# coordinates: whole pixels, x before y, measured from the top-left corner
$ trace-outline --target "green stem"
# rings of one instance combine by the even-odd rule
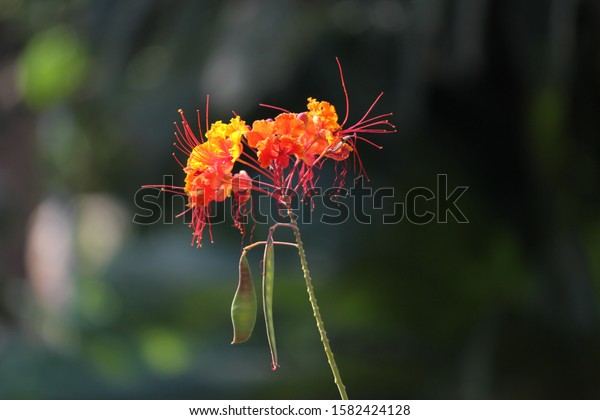
[[[311,305],[325,353],[333,374],[335,383],[341,396],[342,400],[348,400],[345,386],[343,383],[331,349],[317,302],[315,295],[303,245],[301,240],[299,228],[296,221],[295,216],[292,211],[288,208],[288,214],[291,220],[290,224],[294,233],[297,245],[302,268]]]
[[[266,245],[267,241],[258,241],[254,243],[251,243],[253,244],[247,246],[242,249],[242,255],[245,255],[248,251],[257,246],[264,245]],[[297,244],[293,243],[285,242],[273,241],[273,245],[278,245],[296,247],[297,249]]]

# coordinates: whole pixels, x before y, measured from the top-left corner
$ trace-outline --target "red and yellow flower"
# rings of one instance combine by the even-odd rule
[[[361,119],[354,125],[344,128],[348,112],[348,98],[340,68],[340,73],[346,99],[346,118],[339,124],[337,110],[331,103],[308,97],[306,112],[295,113],[272,107],[281,111],[275,118],[253,121],[251,128],[237,115],[227,123],[218,121],[212,124],[205,134],[197,138],[180,109],[182,130],[178,128],[176,145],[187,157],[186,165],[181,164],[185,175],[184,187],[160,186],[170,191],[186,195],[188,199],[188,211],[192,211],[192,226],[196,244],[200,247],[204,228],[209,222],[210,203],[223,201],[233,195],[236,217],[235,224],[243,231],[237,216],[242,213],[238,210],[250,200],[252,190],[266,193],[278,198],[279,204],[289,206],[288,192],[305,193],[314,186],[315,173],[328,158],[343,163],[353,153],[361,173],[365,173],[360,158],[356,152],[356,142],[361,139],[374,146],[379,147],[363,137],[363,133],[394,133],[394,126],[385,119],[392,114],[383,114],[373,117],[368,116],[383,94],[379,95]],[[264,179],[254,182],[245,170],[233,173],[235,163],[242,164],[258,173]],[[345,168],[336,179],[342,184]]]
[[[186,174],[184,191],[189,197],[189,206],[207,206],[213,201],[221,202],[231,195],[232,187],[232,172],[235,161],[239,158],[243,147],[241,141],[242,135],[249,130],[242,119],[237,115],[228,125],[220,121],[214,122],[206,134],[206,141],[195,145],[190,153],[184,170]]]
[[[211,202],[222,202],[233,194],[242,205],[247,201],[251,184],[251,180],[245,171],[241,171],[235,175],[232,173],[235,163],[243,152],[242,138],[249,128],[239,116],[232,118],[229,123],[218,121],[212,124],[204,136],[200,133],[200,141],[194,133],[186,119],[182,110],[179,110],[182,120],[181,124],[182,130],[178,127],[176,148],[187,155],[186,165],[181,165],[186,176],[183,187],[165,186],[158,186],[172,192],[186,195],[188,199],[188,211],[192,211],[192,218],[190,226],[194,229],[194,240],[198,246],[201,246],[203,230],[209,224],[210,208]]]

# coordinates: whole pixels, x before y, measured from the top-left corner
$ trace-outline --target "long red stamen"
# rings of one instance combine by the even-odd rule
[[[183,170],[185,167],[187,166],[185,166],[180,162],[175,153],[172,153],[172,155],[176,161],[181,167]]]
[[[202,130],[200,119],[200,112],[201,111],[197,110],[197,123],[200,136],[200,137],[203,141],[204,137]],[[207,116],[208,118],[208,113]]]
[[[261,103],[259,103],[259,107],[260,106],[273,109],[286,113],[291,114],[292,112],[283,108],[267,104]]]
[[[205,129],[207,133],[209,130],[209,96],[208,94],[206,98],[205,113]]]
[[[383,146],[381,146],[361,136],[356,136],[356,138],[361,140],[374,147],[381,150],[382,148],[383,150]],[[353,148],[355,148],[356,147],[354,142]]]
[[[374,107],[380,99],[383,96],[384,92],[381,92],[374,101],[363,116],[355,125],[357,125],[361,124],[370,113]]]
[[[194,207],[190,207],[188,208],[182,212],[176,215],[175,217],[178,218],[187,213],[190,211],[193,211]]]
[[[341,125],[342,127],[346,123],[349,115],[349,99],[346,87],[342,69],[341,64],[338,58],[339,57],[335,57],[338,66],[339,72],[345,99],[345,106],[346,108],[345,117]]]
[[[173,145],[176,149],[185,154],[188,155],[192,152],[191,151],[187,151],[179,144],[175,142],[174,141]],[[174,153],[173,154],[174,156]]]
[[[166,188],[172,188],[178,190],[184,190],[184,187],[174,186],[170,185],[154,184],[149,184],[147,185],[143,185],[140,187],[145,188],[156,188],[162,190],[160,191],[173,192],[171,193],[185,194],[180,191],[170,190]]]
[[[195,146],[199,144],[200,143],[195,142],[182,132],[178,124],[176,123],[175,122],[175,126],[177,130],[174,134],[175,134],[177,141],[181,144],[184,149],[189,150],[189,152],[194,149]]]
[[[263,175],[264,176],[274,181],[274,177],[266,171],[263,169],[259,167],[254,164],[247,162],[239,158],[238,159],[237,161],[257,171]],[[249,157],[250,156],[245,153],[243,153],[244,156],[248,156]]]
[[[392,112],[387,114],[383,114],[369,118],[346,129],[343,131],[354,131],[359,130],[370,127],[379,125],[383,125],[391,127],[395,130],[395,126],[385,119],[386,118],[392,115]]]
[[[354,166],[355,166],[354,170],[356,173],[356,163],[358,160],[359,170],[359,174],[364,174],[364,175],[368,182],[370,180],[363,165],[362,160],[358,152],[355,152],[354,157],[355,155]]]
[[[184,115],[183,110],[179,109],[179,112],[181,116],[183,129],[186,136],[188,142],[191,146],[195,145],[200,144],[200,143],[186,120]]]
[[[293,177],[294,174],[301,161],[298,159],[297,158],[292,169],[289,173],[286,179],[286,181],[284,181],[287,185],[287,187],[285,188],[289,189],[291,188],[291,184]]]

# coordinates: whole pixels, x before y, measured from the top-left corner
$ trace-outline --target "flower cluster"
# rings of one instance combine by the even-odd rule
[[[209,224],[209,210],[212,202],[220,202],[233,195],[234,204],[238,210],[248,202],[252,190],[280,198],[289,192],[304,193],[314,187],[315,173],[328,158],[338,162],[346,161],[352,153],[360,168],[360,173],[364,173],[359,155],[356,151],[356,141],[361,140],[375,146],[380,147],[361,136],[365,133],[390,133],[394,131],[393,125],[385,119],[392,114],[384,114],[369,118],[371,111],[380,98],[381,93],[360,120],[349,128],[344,128],[348,112],[348,98],[342,76],[342,84],[346,98],[346,117],[342,123],[338,123],[338,115],[334,106],[328,102],[308,98],[307,111],[296,113],[279,108],[267,106],[281,111],[275,118],[255,121],[250,126],[237,115],[227,123],[220,121],[213,123],[204,135],[196,136],[181,110],[181,127],[177,126],[175,146],[188,157],[185,165],[178,160],[186,176],[185,187],[160,186],[173,192],[186,195],[188,199],[188,211],[193,211],[191,226],[194,230],[194,241],[201,247],[203,229]],[[245,170],[233,172],[236,162],[262,175],[262,180],[252,180]],[[243,227],[236,218],[236,226],[242,231]]]

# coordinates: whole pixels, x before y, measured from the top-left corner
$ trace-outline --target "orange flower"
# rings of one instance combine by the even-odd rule
[[[243,173],[232,175],[234,164],[242,154],[243,148],[241,140],[249,128],[239,116],[233,117],[228,124],[218,121],[213,123],[205,135],[206,141],[200,142],[189,125],[180,109],[183,130],[178,130],[176,147],[187,155],[186,166],[181,165],[186,176],[184,187],[158,186],[176,193],[185,194],[188,198],[188,211],[192,211],[192,220],[190,225],[194,230],[194,237],[197,245],[201,246],[202,234],[204,229],[209,222],[209,205],[213,202],[222,202],[234,192],[236,196],[246,201],[249,178],[246,173],[242,178],[243,183],[233,181]],[[243,185],[243,190],[238,187]]]
[[[326,157],[338,161],[346,160],[354,149],[353,145],[356,138],[356,133],[350,133],[338,123],[338,117],[335,107],[328,102],[308,97],[307,111],[300,113],[294,113],[283,110],[275,119],[259,120],[254,122],[250,131],[245,134],[248,146],[256,151],[256,165],[269,170],[262,175],[267,175],[273,182],[272,187],[276,189],[293,189],[306,191],[313,187],[315,165],[320,166]],[[283,173],[290,165],[290,159],[296,159],[293,167],[289,172]],[[377,125],[385,123],[376,118],[367,122]],[[354,126],[359,133],[362,128],[360,124]],[[294,178],[297,182],[294,187]]]
[[[247,141],[249,146],[257,149],[257,155],[260,165],[264,168],[271,166],[278,169],[286,169],[289,165],[290,157],[294,155],[300,159],[305,153],[299,139],[303,132],[303,123],[297,119],[295,114],[289,113],[282,113],[273,120],[259,120],[254,122],[251,131],[246,134]]]
[[[248,144],[252,148],[259,148],[258,145],[263,143],[275,134],[275,130],[276,128],[273,120],[269,119],[270,120],[257,120],[253,122],[251,130],[245,134]]]
[[[309,165],[313,165],[315,160],[322,155],[337,160],[345,160],[353,149],[349,145],[345,143],[340,135],[341,128],[338,122],[338,117],[334,106],[325,101],[318,101],[313,98],[308,98],[308,112],[298,114],[298,119],[304,122],[305,127],[303,135],[301,139],[305,149],[305,154],[304,161]]]
[[[184,191],[188,194],[189,199],[188,206],[208,206],[211,201],[221,201],[230,196],[233,165],[242,152],[241,137],[249,129],[237,115],[229,124],[225,124],[221,121],[214,122],[206,134],[207,141],[195,146],[189,155],[187,165],[183,170],[186,174]]]
[[[341,128],[338,122],[338,116],[335,107],[326,101],[317,101],[316,99],[309,97],[307,107],[309,111],[308,114],[309,118],[315,123],[319,130],[326,130],[332,133],[337,132]]]

